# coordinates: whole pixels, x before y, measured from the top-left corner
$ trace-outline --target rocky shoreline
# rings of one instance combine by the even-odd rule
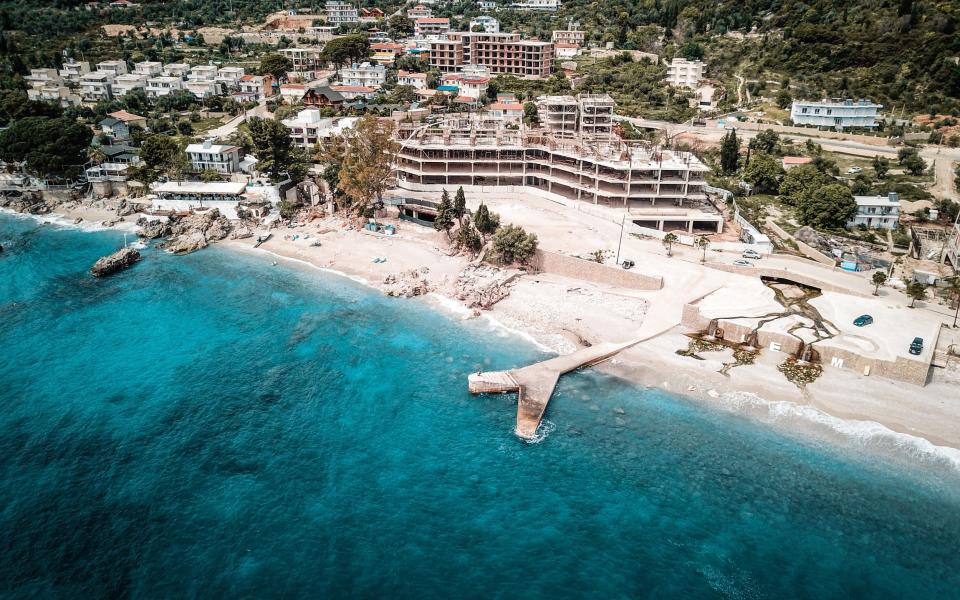
[[[141,260],[141,254],[134,248],[126,247],[116,252],[98,259],[91,269],[91,273],[97,277],[102,277],[110,275],[130,267],[137,262]]]

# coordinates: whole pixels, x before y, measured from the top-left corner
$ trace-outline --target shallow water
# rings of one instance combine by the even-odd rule
[[[461,322],[418,301],[389,299],[341,277],[288,268],[216,247],[182,258],[147,248],[144,262],[102,281],[88,275],[91,263],[123,242],[119,234],[79,232],[0,214],[0,442],[0,596],[291,597],[361,596],[424,597],[836,597],[945,598],[960,590],[960,475],[916,456],[892,460],[857,450],[856,445],[789,436],[740,415],[589,371],[564,377],[548,413],[548,434],[540,444],[525,444],[512,435],[516,399],[509,396],[469,397],[466,374],[525,364],[544,355],[529,343],[480,321]]]

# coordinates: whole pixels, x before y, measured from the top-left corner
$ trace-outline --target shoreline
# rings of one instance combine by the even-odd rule
[[[770,353],[762,353],[758,364],[734,367],[728,377],[717,372],[726,353],[703,353],[705,361],[676,355],[675,350],[687,339],[676,325],[596,367],[600,372],[640,387],[655,387],[719,410],[729,411],[788,434],[811,435],[818,439],[833,438],[842,448],[858,444],[890,455],[901,452],[960,471],[960,432],[945,431],[939,415],[909,419],[902,414],[864,414],[830,396],[866,394],[863,383],[896,388],[893,382],[828,372],[806,390],[800,391],[777,372]],[[246,239],[224,239],[220,244],[227,248],[342,277],[384,293],[383,277],[429,257],[432,280],[437,286],[422,297],[429,304],[462,320],[484,318],[493,330],[499,330],[535,345],[541,351],[561,354],[576,349],[575,340],[601,341],[596,330],[605,324],[569,322],[561,307],[568,298],[556,292],[590,288],[588,283],[541,275],[525,275],[516,281],[509,296],[488,310],[473,311],[450,293],[450,279],[469,265],[465,257],[445,255],[428,240],[398,235],[391,239],[342,229],[318,236],[324,248],[335,250],[318,255],[295,241],[280,239],[284,232],[306,232],[307,228],[274,231],[274,239],[255,249]],[[86,231],[107,231],[114,229],[127,234],[138,214],[130,217],[129,226],[106,227],[89,223],[75,224],[69,220],[85,213],[83,205],[68,212],[31,215],[3,209],[1,213]],[[557,309],[542,319],[532,318],[527,308],[517,309],[533,294],[543,305]],[[358,255],[384,251],[384,244],[391,248],[386,267],[358,260]],[[874,400],[876,410],[891,402]],[[602,290],[605,301],[617,294]],[[649,306],[638,322],[647,321]],[[593,307],[593,297],[588,297],[587,305]]]

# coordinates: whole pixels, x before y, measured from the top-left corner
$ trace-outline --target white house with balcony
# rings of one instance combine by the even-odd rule
[[[109,72],[97,71],[91,73],[87,73],[80,78],[80,95],[84,101],[95,102],[110,99],[113,81],[113,77]]]
[[[487,15],[481,15],[471,19],[469,26],[469,31],[479,31],[481,30],[486,33],[499,33],[500,29],[500,25],[497,19]]]
[[[306,109],[298,113],[296,117],[283,120],[283,124],[290,129],[290,136],[294,144],[302,148],[309,149],[322,140],[338,135],[347,129],[352,128],[359,119],[355,117],[347,117],[323,118],[319,109]]]
[[[219,95],[221,91],[221,86],[215,80],[196,80],[188,79],[182,83],[184,89],[192,94],[198,99],[202,99],[213,96]]]
[[[115,60],[113,61],[102,61],[96,65],[98,71],[110,73],[114,77],[128,73],[127,62],[120,60]]]
[[[187,77],[189,80],[200,81],[212,81],[216,79],[218,71],[218,68],[214,65],[196,65],[190,69],[190,71]]]
[[[830,100],[812,101],[794,101],[791,110],[791,119],[795,125],[807,125],[833,128],[839,130],[850,128],[876,128],[877,111],[883,106],[864,99],[856,100],[835,98]]]
[[[379,64],[372,64],[368,61],[360,64],[353,63],[351,67],[343,69],[340,74],[342,85],[347,86],[354,86],[369,87],[377,89],[383,86],[386,78],[386,66]]]
[[[183,89],[183,80],[178,77],[164,76],[149,78],[146,83],[146,93],[148,97],[155,98],[165,96],[177,91]]]
[[[30,74],[23,78],[31,87],[37,87],[60,81],[60,76],[57,69],[47,68],[41,68],[37,69],[31,69]]]
[[[411,87],[415,89],[423,89],[427,87],[427,73],[413,72],[403,70],[399,70],[398,73],[397,84]]]
[[[117,76],[114,80],[112,91],[114,97],[121,97],[134,89],[145,89],[146,85],[147,77],[141,74],[134,73]]]
[[[854,217],[846,224],[847,228],[862,226],[878,229],[896,229],[898,225],[900,212],[900,203],[898,193],[892,191],[886,195],[880,196],[853,196],[858,208]]]
[[[191,144],[186,147],[186,152],[193,167],[196,171],[212,170],[222,174],[231,174],[239,171],[240,158],[240,148],[236,146],[213,144],[211,140],[196,144]]]
[[[145,78],[160,76],[163,71],[163,65],[161,62],[151,61],[143,61],[134,64],[134,73],[142,76]]]
[[[245,74],[245,70],[241,67],[223,67],[217,70],[216,81],[222,85],[226,89],[236,87]]]
[[[329,1],[325,3],[326,18],[327,24],[336,26],[347,23],[357,23],[359,20],[359,13],[357,8],[348,2],[336,1]]]
[[[186,77],[190,71],[190,65],[185,63],[169,63],[164,66],[163,71],[164,76],[181,78],[181,79]]]
[[[68,61],[63,63],[59,72],[60,77],[67,80],[75,82],[79,82],[80,78],[91,71],[89,62],[85,61],[79,62],[69,59]]]
[[[699,60],[695,60],[691,61],[684,58],[673,58],[668,68],[666,81],[670,86],[696,89],[703,78],[705,68],[705,64]]]

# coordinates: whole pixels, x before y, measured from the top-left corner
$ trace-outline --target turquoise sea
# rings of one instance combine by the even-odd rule
[[[537,445],[513,437],[515,399],[509,396],[470,397],[465,389],[468,372],[521,365],[544,356],[540,350],[482,319],[463,322],[420,301],[390,299],[337,275],[292,268],[215,247],[181,258],[146,248],[143,262],[111,278],[95,279],[87,271],[95,259],[123,243],[119,232],[83,232],[0,214],[0,434],[0,598],[377,598],[956,598],[960,592],[960,473],[939,462],[906,451],[899,457],[866,451],[855,442],[791,435],[739,414],[589,371],[565,377],[547,415],[553,430]]]

